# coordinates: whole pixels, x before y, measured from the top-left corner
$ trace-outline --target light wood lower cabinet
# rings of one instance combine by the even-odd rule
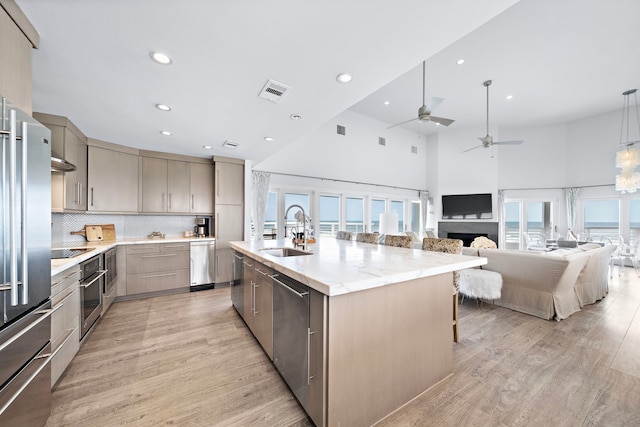
[[[127,246],[127,253],[126,258],[127,296],[155,292],[174,290],[188,290],[190,285],[190,243],[159,243],[155,244],[131,245]]]
[[[79,281],[80,271],[78,265],[52,277],[52,307],[55,311],[51,314],[51,348],[53,356],[51,360],[51,388],[55,385],[79,349],[80,337],[80,312]]]

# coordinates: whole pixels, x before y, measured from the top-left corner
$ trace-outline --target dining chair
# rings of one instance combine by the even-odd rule
[[[462,254],[463,241],[459,239],[437,238],[432,238],[424,237],[422,244],[422,250],[430,251],[453,254]],[[457,344],[459,335],[458,324],[458,300],[460,275],[459,271],[453,271],[453,323],[453,339]]]
[[[336,234],[336,239],[339,240],[351,240],[353,239],[353,235],[352,232],[344,231],[337,231]]]
[[[411,249],[413,246],[413,240],[410,236],[390,235],[385,235],[385,245],[388,246],[407,248]]]
[[[368,243],[377,244],[378,242],[379,234],[377,233],[369,233],[364,232],[360,233],[356,233],[356,242]]]

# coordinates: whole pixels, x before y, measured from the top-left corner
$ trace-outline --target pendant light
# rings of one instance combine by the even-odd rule
[[[637,100],[636,89],[631,89],[623,92],[624,98],[622,112],[622,118],[620,138],[616,155],[616,167],[621,169],[621,172],[616,176],[615,189],[623,193],[634,193],[640,186],[640,173],[636,171],[636,167],[640,165],[640,150],[634,145],[640,142],[639,140],[633,141],[629,141],[630,109],[630,95],[634,94],[636,118],[638,127],[638,134],[640,137],[640,113]],[[622,142],[625,135],[625,123],[626,125],[626,142]]]

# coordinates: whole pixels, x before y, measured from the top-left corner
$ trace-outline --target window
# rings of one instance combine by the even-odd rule
[[[629,202],[629,244],[632,245],[640,238],[640,199],[631,199]]]
[[[584,214],[584,232],[594,241],[598,241],[608,239],[614,243],[618,243],[620,232],[620,224],[619,220],[620,216],[619,200],[615,199],[607,199],[603,200],[585,200],[583,204]]]
[[[327,196],[321,195],[319,198],[319,236],[335,236],[339,228],[340,212],[340,196]]]
[[[390,203],[390,212],[392,213],[396,213],[398,216],[399,225],[398,223],[398,229],[400,232],[405,231],[404,224],[404,202],[402,201],[393,201],[393,199]]]
[[[287,213],[287,209],[293,205],[299,205],[303,208],[306,215],[308,216],[310,211],[310,198],[309,194],[284,193],[284,201],[285,213]],[[290,237],[291,229],[296,227],[296,220],[295,215],[300,209],[296,207],[293,207],[286,216],[287,220],[285,225],[286,229],[285,238]],[[300,230],[297,232],[301,232],[304,230]]]
[[[364,228],[363,217],[363,210],[364,206],[362,198],[347,197],[345,200],[345,216],[346,220],[345,229],[346,231],[350,231],[354,233],[363,232]]]
[[[386,213],[386,201],[378,199],[371,199],[371,232],[379,232],[379,228],[380,214]]]
[[[264,234],[277,234],[273,230],[277,230],[277,192],[269,192],[267,199],[267,205],[265,215],[264,230]],[[275,239],[275,236],[271,237]]]
[[[504,217],[505,225],[504,223],[505,233],[505,249],[520,249],[521,232],[520,228],[521,220],[521,202],[504,202]]]

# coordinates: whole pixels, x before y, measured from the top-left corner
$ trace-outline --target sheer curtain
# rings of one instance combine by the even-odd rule
[[[506,245],[506,236],[505,234],[506,230],[506,226],[504,216],[504,208],[505,190],[498,190],[497,194],[498,194],[497,208],[498,218],[498,228],[499,226],[498,236],[499,236],[497,244],[503,247],[507,246]]]
[[[423,231],[426,231],[427,226],[428,206],[428,200],[429,192],[427,191],[421,191],[420,190],[419,195],[421,210],[421,218]]]
[[[566,206],[567,220],[567,226],[569,232],[575,232],[575,228],[577,224],[577,202],[578,198],[579,188],[574,187],[572,188],[564,188]]]
[[[270,173],[259,171],[252,171],[252,203],[251,214],[255,232],[255,240],[263,240],[264,226],[267,205],[270,177]]]

